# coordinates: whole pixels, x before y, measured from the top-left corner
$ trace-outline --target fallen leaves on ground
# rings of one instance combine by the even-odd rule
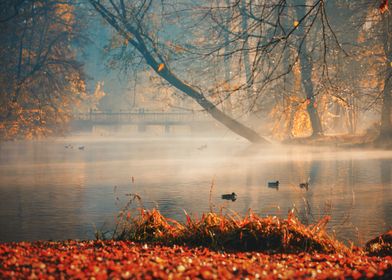
[[[365,249],[370,255],[387,256],[387,255],[392,256],[392,230],[389,230],[389,231],[373,239],[366,243]]]
[[[221,251],[212,251],[204,247],[191,248],[180,246],[166,246],[110,240],[106,241],[81,241],[18,243],[6,243],[0,244],[0,279],[18,279],[22,278],[39,279],[77,278],[114,279],[168,279],[222,279],[239,278],[244,279],[267,278],[271,279],[284,278],[354,278],[382,278],[387,279],[392,277],[392,258],[388,256],[383,257],[367,256],[360,251],[349,255],[335,254],[302,253],[296,254],[265,254],[257,252],[243,252],[229,253]]]

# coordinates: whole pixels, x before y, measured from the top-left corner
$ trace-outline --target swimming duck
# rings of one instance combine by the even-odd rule
[[[205,145],[201,145],[200,147],[196,148],[201,151],[202,150],[206,149],[207,148],[207,144],[203,144]]]
[[[279,181],[275,181],[271,182],[268,182],[268,186],[269,188],[273,188],[278,189],[279,187]]]
[[[306,183],[300,183],[299,186],[302,190],[304,187],[307,191],[308,190],[309,184],[309,182],[304,182]]]
[[[235,201],[237,199],[237,195],[233,192],[230,194],[224,194],[220,197],[222,197],[222,199]]]

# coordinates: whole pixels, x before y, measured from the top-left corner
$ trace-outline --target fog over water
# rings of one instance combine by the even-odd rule
[[[209,201],[211,185],[213,180],[212,205],[216,211],[228,208],[242,215],[250,209],[259,214],[286,217],[289,209],[296,208],[302,220],[315,220],[328,213],[332,218],[329,228],[342,240],[350,239],[359,244],[390,228],[392,224],[392,183],[391,179],[392,151],[343,150],[332,148],[273,146],[265,147],[253,146],[244,140],[229,137],[205,138],[173,138],[169,137],[147,138],[125,138],[94,137],[87,135],[40,141],[22,141],[0,143],[0,241],[83,239],[94,238],[94,226],[111,230],[117,211],[127,201],[126,193],[137,193],[142,197],[145,208],[158,207],[164,215],[180,220],[184,219],[184,210],[194,215],[209,211],[211,205]],[[233,202],[220,199],[222,194],[236,192],[238,199]],[[279,189],[267,188],[267,182],[280,180]],[[301,189],[298,184],[309,180],[309,190]],[[305,215],[305,206],[310,207],[310,214]]]

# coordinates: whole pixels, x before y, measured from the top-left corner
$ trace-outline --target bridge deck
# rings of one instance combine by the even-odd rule
[[[95,124],[126,124],[149,125],[191,125],[197,123],[212,123],[215,121],[208,114],[204,113],[193,113],[171,112],[99,112],[81,113],[74,115],[74,121],[80,121],[87,122]]]

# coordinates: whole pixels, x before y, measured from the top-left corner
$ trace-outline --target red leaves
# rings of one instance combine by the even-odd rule
[[[0,279],[37,278],[42,279],[57,278],[75,279],[79,278],[112,279],[149,279],[153,278],[164,279],[169,278],[178,279],[191,278],[213,279],[246,278],[269,278],[273,279],[282,278],[350,278],[357,279],[367,277],[390,277],[392,270],[392,258],[388,256],[384,257],[369,257],[359,253],[354,253],[350,256],[335,254],[281,254],[271,255],[259,253],[227,253],[217,252],[204,248],[190,248],[178,246],[167,247],[156,245],[137,244],[126,241],[89,241],[83,242],[68,241],[64,242],[51,242],[17,243],[0,244]]]
[[[365,248],[368,253],[372,255],[383,256],[392,255],[392,230],[389,230],[389,231],[367,242]]]
[[[191,218],[190,217],[186,211],[184,209],[184,211],[186,218],[188,227],[189,226],[192,224]]]
[[[382,0],[382,2],[379,7],[379,10],[381,14],[385,13],[385,12],[389,11],[389,7],[388,0]]]

